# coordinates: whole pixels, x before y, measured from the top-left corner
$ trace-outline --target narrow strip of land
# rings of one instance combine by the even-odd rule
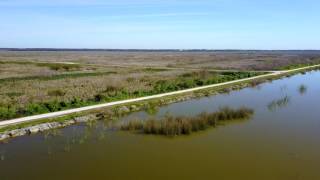
[[[67,110],[55,112],[44,114],[31,116],[3,121],[0,122],[0,127],[4,127],[6,126],[29,122],[30,122],[42,119],[53,118],[65,115],[87,111],[92,110],[119,105],[136,102],[161,98],[168,96],[176,95],[201,90],[217,87],[226,85],[230,85],[235,83],[239,83],[256,79],[263,78],[271,77],[284,74],[308,69],[313,68],[320,67],[320,65],[314,65],[312,66],[308,66],[306,67],[289,70],[282,71],[278,71],[268,74],[261,75],[253,77],[242,79],[216,84],[209,85],[183,90],[155,95],[138,98],[119,101],[101,104],[89,106]]]

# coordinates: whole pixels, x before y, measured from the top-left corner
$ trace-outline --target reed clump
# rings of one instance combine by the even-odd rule
[[[124,131],[136,131],[148,134],[171,136],[188,135],[194,132],[202,131],[212,127],[215,127],[223,122],[235,120],[249,119],[253,115],[254,111],[251,109],[243,107],[235,110],[228,107],[223,107],[218,112],[210,113],[202,113],[194,117],[181,117],[183,116],[176,117],[168,116],[163,119],[158,120],[154,119],[142,120],[138,120],[130,121],[121,125],[120,129]]]

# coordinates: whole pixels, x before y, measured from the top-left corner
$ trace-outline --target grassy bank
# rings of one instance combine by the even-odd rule
[[[175,117],[169,116],[159,120],[153,119],[134,121],[130,121],[122,125],[120,129],[124,131],[132,131],[141,132],[146,134],[150,134],[170,136],[188,135],[192,133],[205,130],[211,127],[215,127],[223,122],[235,120],[241,120],[250,118],[254,114],[253,110],[244,107],[236,110],[226,107],[221,109],[217,112],[211,113],[202,113],[194,117],[185,117],[181,116],[179,117]]]

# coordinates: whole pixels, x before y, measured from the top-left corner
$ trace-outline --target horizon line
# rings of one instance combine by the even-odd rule
[[[0,48],[0,50],[15,51],[38,51],[57,51],[61,50],[66,51],[74,51],[72,50],[78,51],[82,50],[83,51],[320,51],[320,49],[231,49],[233,48],[227,49],[229,48],[223,49],[218,49],[198,48],[167,48],[169,49],[163,48],[152,48],[148,49],[140,48]]]

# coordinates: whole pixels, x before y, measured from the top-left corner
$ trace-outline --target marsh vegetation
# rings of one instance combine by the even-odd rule
[[[188,135],[196,132],[205,130],[209,128],[217,126],[224,122],[232,121],[237,120],[244,120],[249,118],[253,115],[254,111],[250,109],[244,107],[237,109],[232,109],[228,107],[225,107],[214,113],[208,113],[204,112],[194,117],[189,117],[177,116],[179,117],[167,116],[163,119],[133,120],[125,123],[121,125],[120,129],[124,131],[128,131],[141,132],[146,134],[150,134],[170,136]]]
[[[13,80],[26,78],[26,79],[46,77],[71,74],[83,72],[91,72],[99,70],[102,70],[102,68],[95,67],[89,66],[84,66],[76,64],[51,63],[38,62],[30,61],[0,61],[0,79],[1,81],[8,80]]]
[[[168,67],[191,68],[225,69],[234,69],[246,71],[249,70],[275,70],[279,69],[300,67],[306,64],[313,64],[319,62],[320,58],[320,54],[319,51],[186,51],[184,52],[178,51],[100,51],[22,51],[0,51],[0,61],[24,61],[29,60],[43,62],[70,62],[96,64],[136,67],[144,67],[147,65],[151,67]]]

